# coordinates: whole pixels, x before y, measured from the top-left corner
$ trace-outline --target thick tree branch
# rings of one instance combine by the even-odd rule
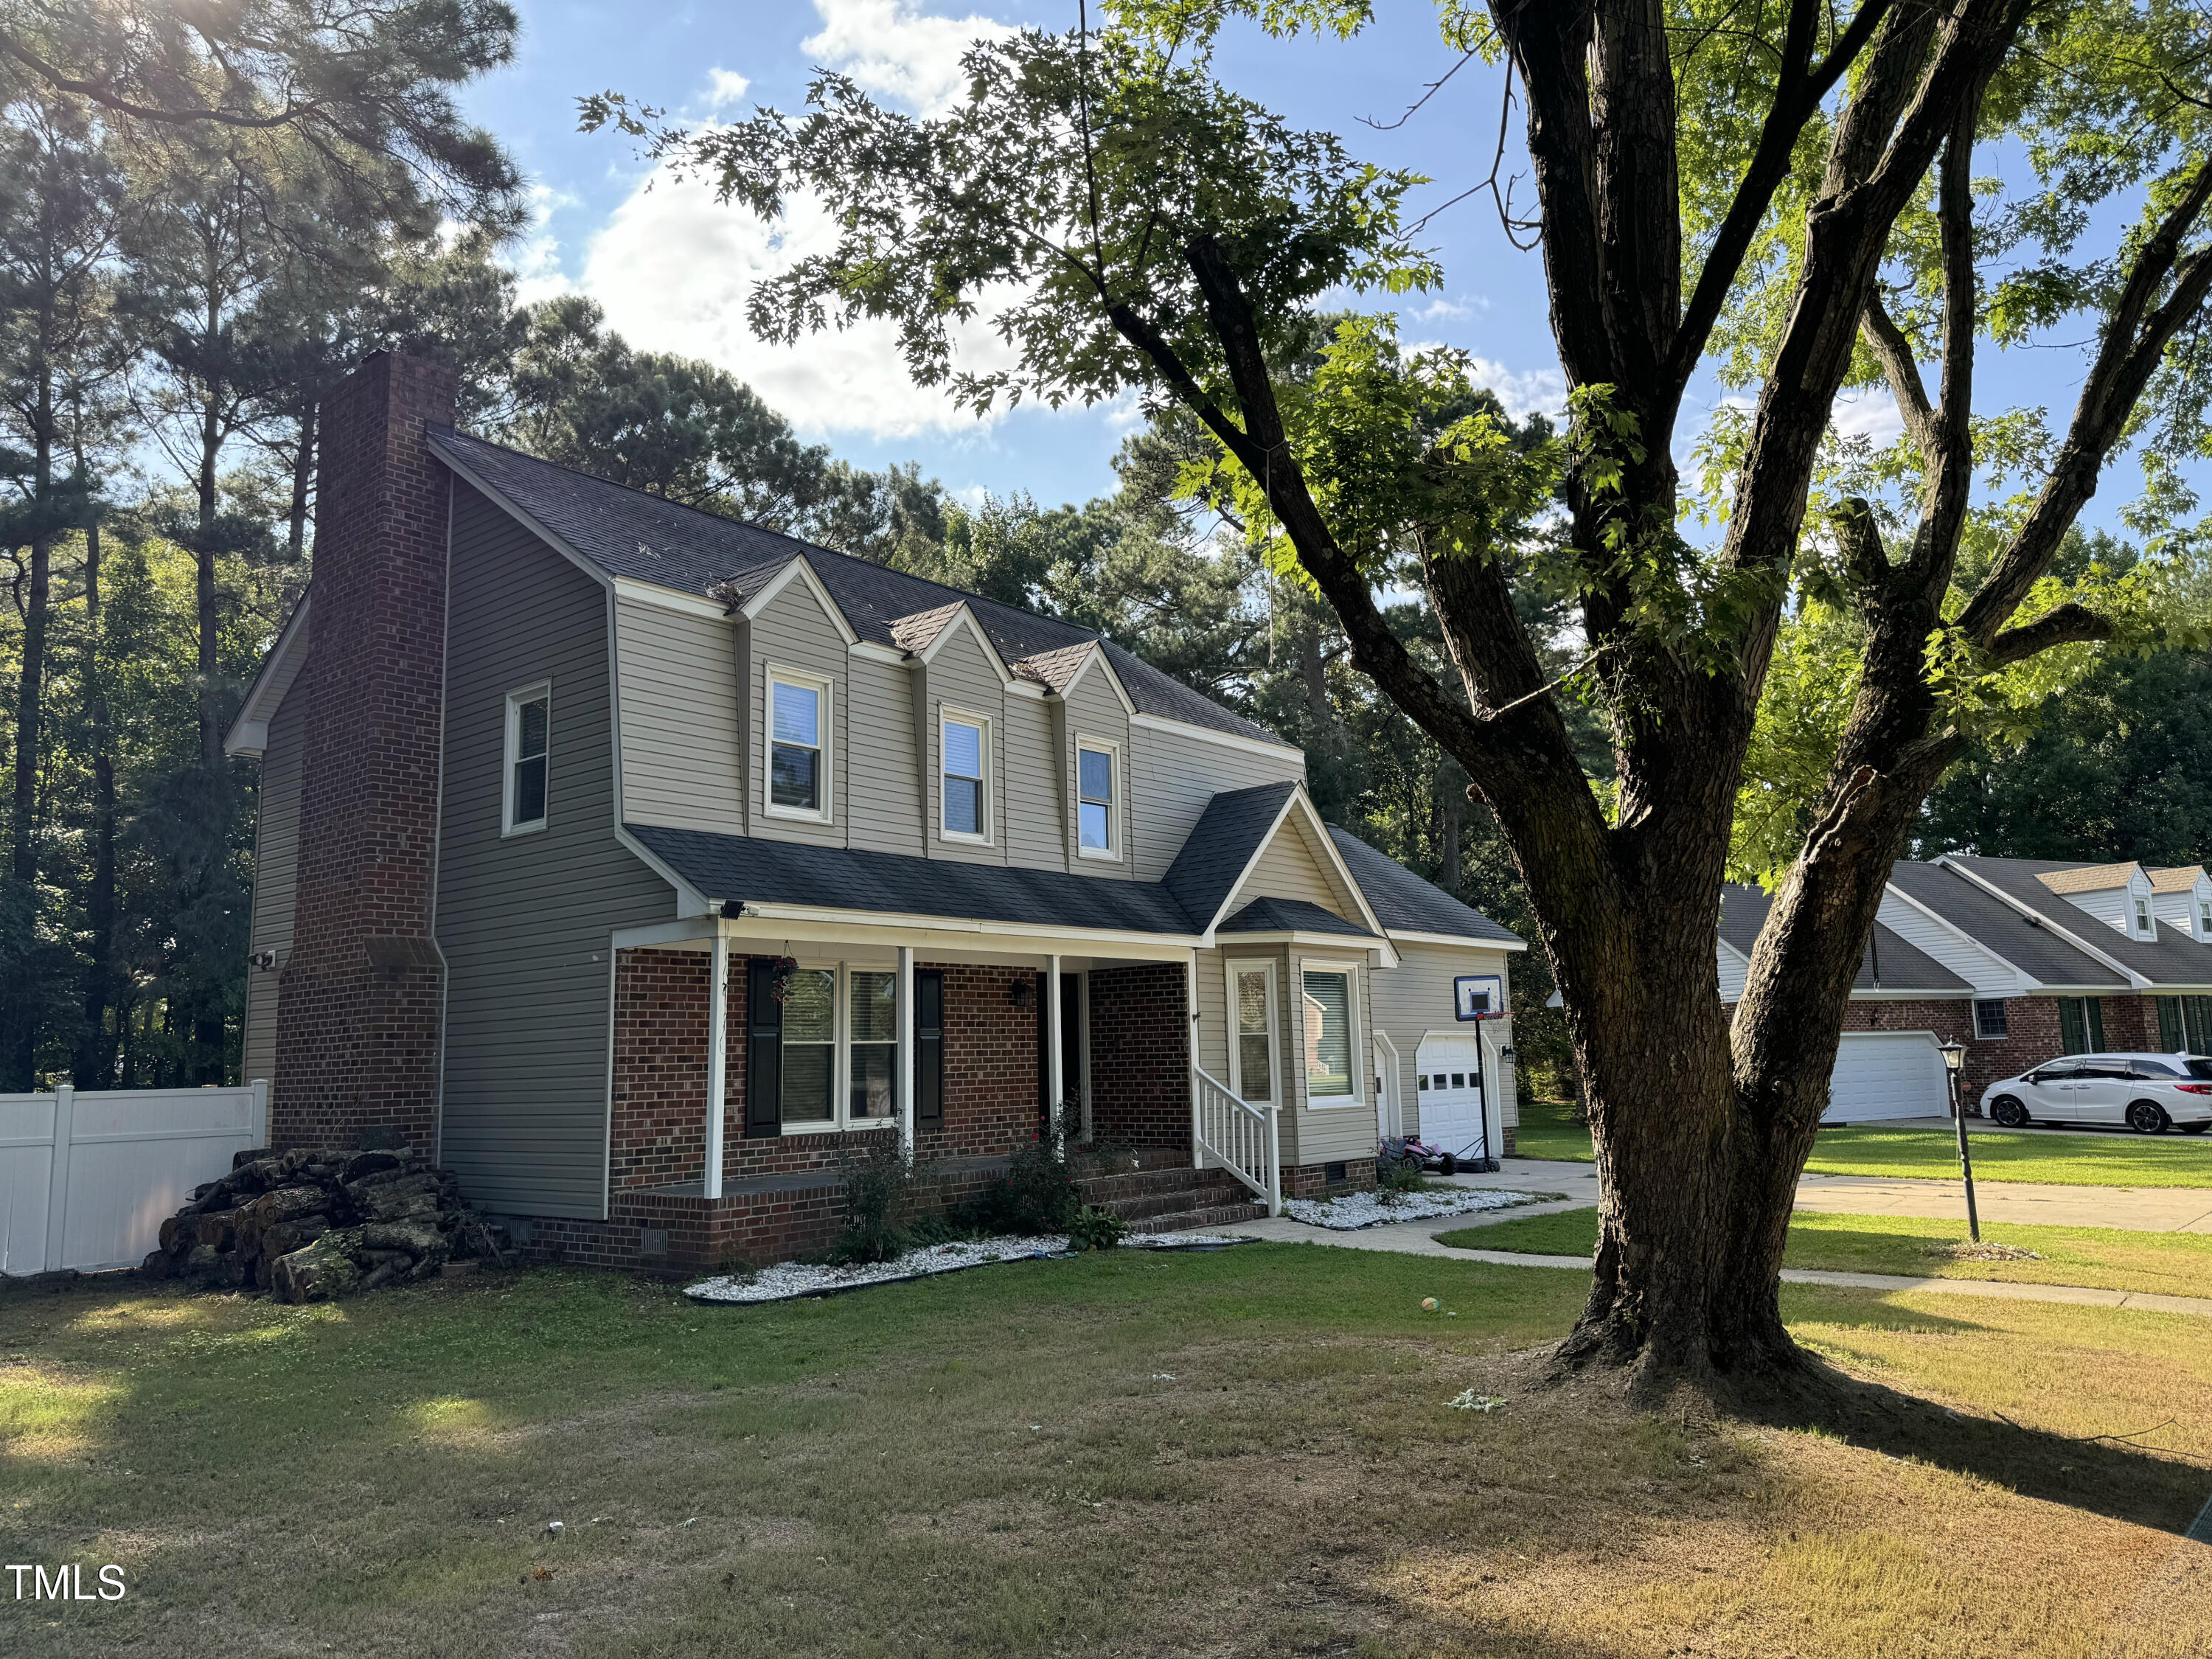
[[[1775,192],[1789,175],[1792,154],[1807,123],[1839,79],[1866,47],[1890,7],[1891,0],[1864,0],[1819,65],[1812,65],[1811,56],[1820,16],[1827,9],[1816,0],[1796,0],[1787,27],[1775,94],[1751,160],[1708,250],[1670,352],[1669,376],[1678,395],[1692,376]]]
[[[1930,428],[1931,442],[1923,451],[1923,508],[1908,566],[1920,590],[1937,593],[1946,587],[1972,503],[1974,465],[1972,436],[1972,385],[1978,318],[1972,196],[1972,158],[1980,101],[1978,94],[1959,110],[1939,168],[1938,209],[1942,265],[1943,305],[1939,402]]]
[[[322,101],[289,102],[275,111],[256,112],[204,105],[173,108],[145,105],[126,97],[108,82],[70,75],[8,33],[0,32],[0,55],[18,63],[55,91],[86,98],[112,112],[140,120],[171,125],[212,125],[246,130],[269,130],[294,125],[325,109]]]
[[[1907,432],[1926,461],[1936,448],[1933,410],[1909,339],[1887,310],[1879,288],[1870,291],[1861,319],[1862,336],[1882,368]]]
[[[2098,641],[2112,639],[2118,631],[2112,621],[2071,601],[2060,605],[2033,621],[1999,631],[1988,646],[1984,657],[1990,666],[2003,666],[2029,659],[2055,646],[2069,642]]]
[[[1987,647],[2046,569],[2063,539],[2094,491],[2103,464],[2120,438],[2151,375],[2175,337],[2200,313],[2212,289],[2212,249],[2180,258],[2181,243],[2198,225],[2212,197],[2212,161],[2200,163],[2188,186],[2142,247],[2116,304],[2051,471],[2036,502],[1960,617],[1960,628],[1972,642]],[[2162,287],[2165,300],[2152,305]]]

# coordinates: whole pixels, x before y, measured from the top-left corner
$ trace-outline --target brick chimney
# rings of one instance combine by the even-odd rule
[[[307,654],[301,674],[307,687],[294,947],[282,977],[271,1106],[271,1139],[278,1146],[404,1144],[434,1151],[440,1083],[441,966],[432,933],[439,788],[449,480],[427,448],[426,425],[453,421],[456,379],[445,365],[380,352],[368,357],[331,398],[323,412]]]

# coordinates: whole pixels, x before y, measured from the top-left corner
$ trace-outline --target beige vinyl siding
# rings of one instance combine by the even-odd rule
[[[1197,1044],[1198,1065],[1224,1088],[1230,1086],[1229,1044],[1225,961],[1231,953],[1218,950],[1199,951],[1196,960],[1196,1004],[1199,1015]]]
[[[1213,794],[1268,782],[1304,779],[1304,754],[1291,748],[1264,754],[1246,747],[1208,740],[1197,728],[1172,732],[1149,726],[1135,732],[1130,775],[1135,879],[1154,882],[1162,879]]]
[[[848,703],[858,712],[845,722],[849,741],[845,772],[850,786],[848,800],[850,845],[871,851],[916,855],[925,854],[920,774],[915,760],[915,719],[911,681],[915,672],[906,665],[848,656]]]
[[[1417,1054],[1422,1037],[1431,1032],[1468,1036],[1476,1027],[1457,1022],[1453,981],[1461,975],[1493,975],[1507,979],[1507,953],[1470,945],[1468,948],[1398,943],[1399,967],[1371,974],[1370,1002],[1379,1028],[1397,1050],[1400,1075],[1398,1084],[1406,1133],[1419,1135]],[[1486,1086],[1495,1086],[1497,1051],[1511,1044],[1510,1019],[1482,1024]],[[1506,1098],[1504,1123],[1516,1122],[1510,1099]]]
[[[793,578],[752,620],[749,629],[748,699],[750,729],[745,732],[750,831],[756,836],[832,846],[848,846],[852,801],[848,737],[854,724],[849,708],[847,646],[837,625],[804,579]],[[831,814],[830,822],[775,816],[766,812],[766,747],[762,735],[767,710],[767,674],[771,666],[791,670],[829,682],[832,689],[828,725],[831,751],[829,769]],[[863,721],[875,717],[872,708],[862,714]]]
[[[1283,1158],[1285,1164],[1307,1164],[1373,1157],[1377,1146],[1377,1120],[1371,1085],[1371,983],[1375,976],[1360,951],[1291,951],[1289,972],[1285,975],[1285,1037],[1297,1109],[1285,1113]],[[1330,971],[1346,963],[1352,964],[1358,1027],[1352,1033],[1351,1060],[1357,1093],[1351,1101],[1316,1108],[1308,1091],[1304,1068],[1302,975],[1307,965]]]
[[[1067,868],[1084,874],[1133,879],[1134,861],[1130,855],[1132,732],[1126,710],[1113,690],[1103,665],[1095,662],[1071,689],[1065,701],[1064,726],[1067,734],[1063,790]],[[1081,856],[1077,814],[1079,801],[1079,742],[1084,737],[1114,744],[1119,752],[1113,831],[1115,859]]]
[[[621,686],[623,815],[630,822],[727,834],[744,833],[744,750],[737,683],[738,660],[733,627],[726,621],[665,609],[625,597],[617,601],[617,635]]]
[[[296,688],[285,693],[270,722],[261,773],[257,824],[250,953],[275,952],[273,968],[249,967],[242,1040],[241,1075],[246,1080],[274,1079],[277,994],[282,972],[290,953],[294,934],[307,693]]]
[[[1066,866],[1067,854],[1060,828],[1062,792],[1054,787],[1057,761],[1054,732],[1059,716],[1044,699],[1013,693],[1004,696],[1006,804],[1008,861],[1016,866],[1057,870]]]
[[[1224,908],[1224,916],[1233,915],[1253,899],[1264,896],[1302,900],[1314,903],[1350,921],[1362,921],[1360,909],[1342,890],[1333,871],[1312,847],[1295,813],[1285,819]]]
[[[942,643],[924,670],[927,703],[930,841],[929,856],[952,860],[1003,865],[1008,861],[1006,733],[1006,703],[1002,681],[972,629],[962,622]],[[988,805],[993,829],[990,845],[945,839],[941,833],[941,720],[947,707],[985,717],[990,723],[992,757]]]
[[[614,726],[606,591],[468,487],[456,481],[450,573],[443,805],[435,925],[447,972],[441,1160],[458,1172],[472,1202],[495,1212],[581,1217],[604,1215],[611,930],[672,919],[673,893],[616,839]],[[500,832],[506,694],[542,679],[550,683],[548,828],[505,838]]]

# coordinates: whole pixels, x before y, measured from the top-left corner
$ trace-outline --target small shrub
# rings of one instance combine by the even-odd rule
[[[1430,1184],[1417,1161],[1385,1157],[1376,1160],[1376,1187],[1384,1194],[1409,1194],[1429,1190]]]
[[[975,1199],[959,1207],[953,1218],[957,1224],[981,1233],[1018,1234],[1065,1231],[1081,1205],[1080,1188],[1060,1148],[1051,1138],[1042,1135],[1013,1153],[1007,1171]]]
[[[1067,1224],[1070,1249],[1079,1252],[1109,1249],[1118,1246],[1127,1230],[1122,1219],[1110,1212],[1095,1206],[1086,1205],[1079,1208]]]
[[[888,1261],[903,1254],[916,1244],[915,1212],[935,1188],[935,1176],[921,1161],[908,1159],[895,1137],[878,1135],[868,1150],[852,1155],[842,1166],[847,1227],[825,1254],[832,1265],[854,1265]]]

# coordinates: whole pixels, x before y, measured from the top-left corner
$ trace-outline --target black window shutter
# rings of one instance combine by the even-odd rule
[[[745,1134],[749,1137],[775,1135],[780,1132],[781,1005],[775,994],[775,962],[773,958],[748,957],[747,1039]]]
[[[1049,1044],[1052,1039],[1048,994],[1049,981],[1048,975],[1041,974],[1035,980],[1035,1005],[1037,1025],[1037,1089],[1040,1128],[1048,1127],[1054,1103],[1051,1097]]]
[[[916,1093],[915,1118],[918,1124],[941,1125],[944,1120],[944,1040],[943,1024],[944,977],[942,969],[921,969],[914,975],[915,1001],[915,1067]]]

